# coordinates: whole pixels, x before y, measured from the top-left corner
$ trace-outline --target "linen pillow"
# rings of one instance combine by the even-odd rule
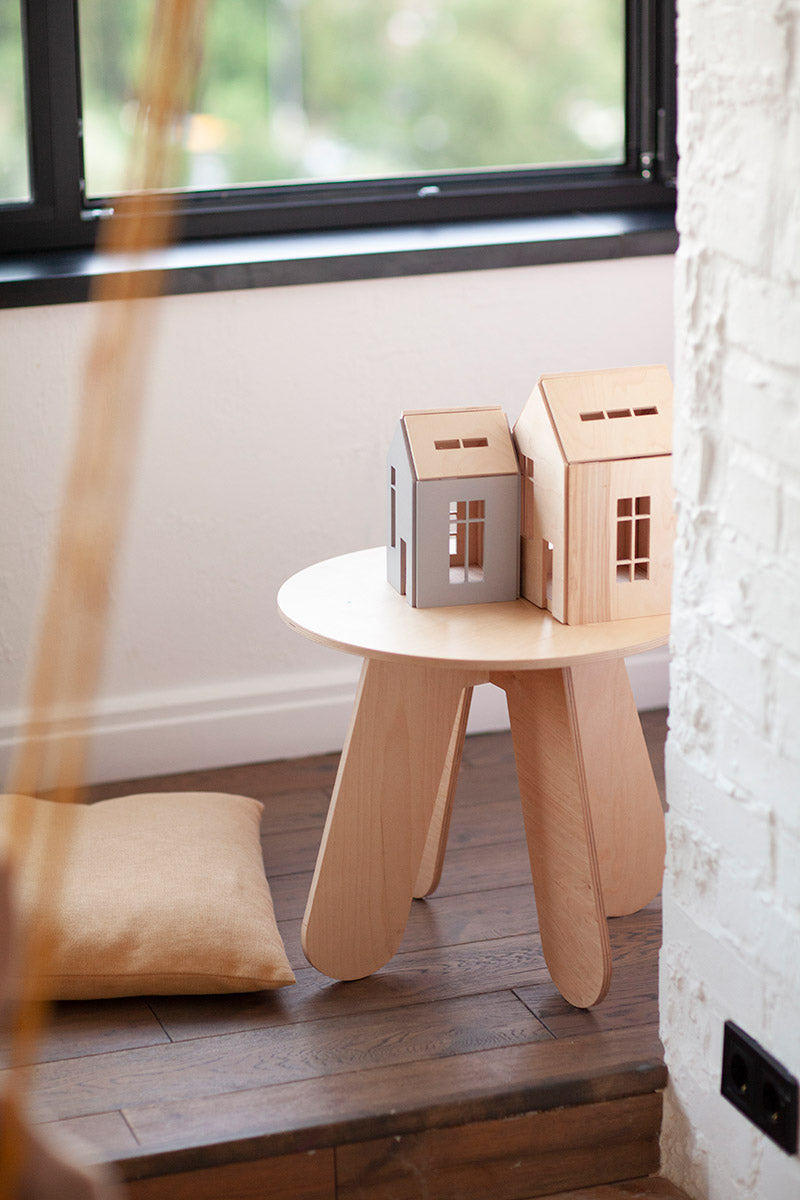
[[[88,805],[64,805],[28,797],[0,796],[0,828],[11,853],[10,818],[32,822],[22,861],[14,863],[14,896],[23,928],[40,906],[38,886],[62,851],[47,848],[47,830],[66,837],[68,850],[60,887],[43,903],[53,927],[55,948],[45,984],[52,999],[82,999],[154,994],[188,994],[249,991],[282,987],[295,981],[277,926],[260,848],[261,803],[248,797],[215,793],[162,793],[125,796]]]

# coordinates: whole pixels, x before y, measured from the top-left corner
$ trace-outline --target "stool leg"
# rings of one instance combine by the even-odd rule
[[[491,679],[506,690],[543,952],[553,982],[567,1001],[578,1007],[589,1007],[599,1002],[607,992],[611,976],[611,955],[593,834],[582,750],[578,736],[570,678],[566,670],[552,669],[495,676]]]
[[[402,939],[442,774],[467,679],[459,672],[372,659],[364,663],[351,725],[341,759],[304,918],[302,933],[303,949],[310,963],[331,977],[343,980],[360,978],[375,972],[391,958]]]
[[[623,659],[570,667],[580,741],[582,747],[606,916],[619,916],[638,911],[658,894],[662,885],[665,851],[664,815],[650,760]]]
[[[453,804],[473,690],[471,686],[464,688],[451,738],[414,890],[414,898],[424,898],[435,891],[440,881],[449,830]]]

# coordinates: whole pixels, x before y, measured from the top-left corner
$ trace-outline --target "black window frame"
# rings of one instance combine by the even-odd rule
[[[626,0],[626,159],[622,165],[431,174],[377,180],[240,188],[218,193],[165,195],[165,205],[180,208],[180,241],[207,240],[469,222],[488,222],[579,213],[674,213],[676,167],[675,0]],[[83,195],[77,19],[77,0],[22,0],[23,36],[26,69],[32,202],[0,206],[0,251],[11,254],[93,248],[100,225],[113,209],[113,202],[88,202]]]

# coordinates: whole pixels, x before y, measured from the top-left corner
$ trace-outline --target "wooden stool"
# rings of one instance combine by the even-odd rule
[[[606,993],[612,976],[606,916],[635,912],[660,891],[664,857],[664,825],[661,804],[622,657],[666,643],[670,618],[657,616],[583,626],[565,626],[525,600],[474,606],[414,609],[386,582],[383,547],[324,561],[295,575],[279,590],[278,607],[287,624],[318,642],[365,656],[356,700],[331,801],[303,923],[303,947],[310,964],[336,980],[368,976],[392,958],[403,936],[412,899],[433,893],[439,881],[473,686],[490,681],[506,691],[543,952],[551,977],[564,998],[580,1008],[598,1003]]]

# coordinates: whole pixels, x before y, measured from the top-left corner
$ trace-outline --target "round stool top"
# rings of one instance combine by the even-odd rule
[[[293,628],[312,639],[350,653],[382,659],[416,659],[426,664],[500,671],[558,667],[630,655],[663,645],[669,638],[669,615],[659,615],[585,625],[565,625],[524,599],[508,602],[420,609],[412,607],[386,580],[386,548],[380,547],[325,560],[295,574],[279,590],[277,601],[282,618]]]

